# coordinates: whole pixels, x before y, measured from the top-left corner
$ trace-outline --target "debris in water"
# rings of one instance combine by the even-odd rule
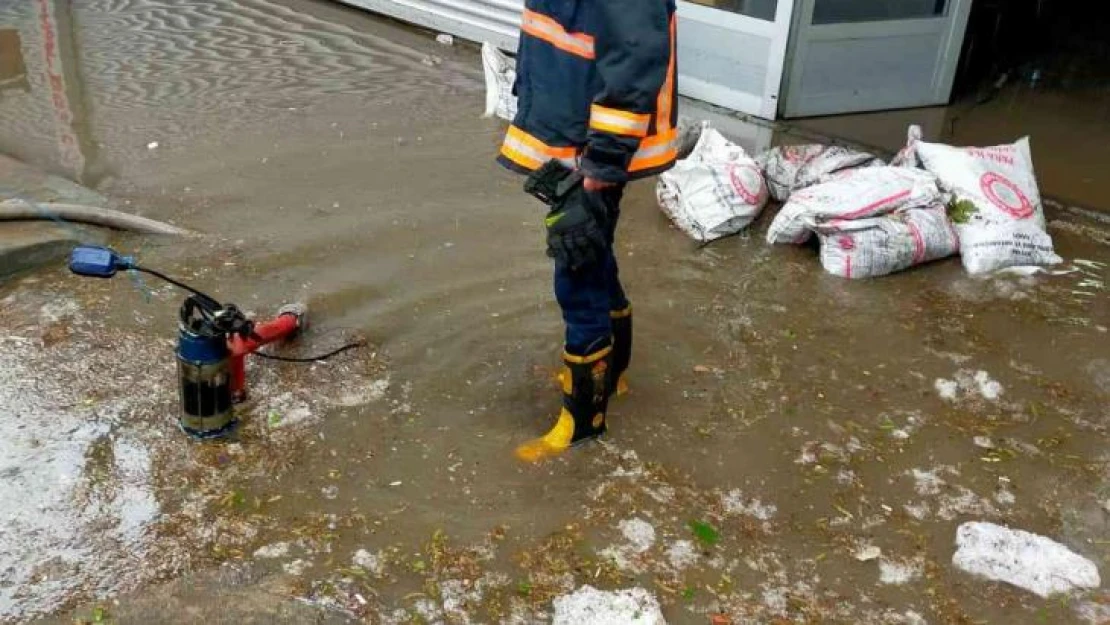
[[[380,576],[383,574],[382,553],[371,553],[364,549],[359,549],[352,557],[352,564],[356,567],[363,569],[375,576]]]
[[[934,495],[939,494],[941,487],[947,483],[938,476],[936,470],[930,471],[925,471],[915,468],[910,471],[915,481],[915,489],[918,494],[923,495]]]
[[[986,371],[981,370],[976,373],[974,378],[980,393],[984,398],[992,401],[997,399],[1002,394],[1002,388],[1001,384],[991,378]]]
[[[720,539],[718,531],[711,525],[702,521],[694,520],[689,522],[689,526],[697,539],[705,546],[711,546],[717,544]]]
[[[657,599],[644,588],[635,588],[610,592],[598,590],[586,584],[574,592],[557,598],[553,602],[554,612],[553,625],[667,625]]]
[[[618,527],[628,541],[632,550],[637,553],[643,553],[652,547],[655,541],[656,536],[654,526],[641,519],[636,518],[627,520],[621,522]]]
[[[994,498],[996,502],[1002,505],[1013,505],[1016,501],[1016,497],[1011,491],[1001,488],[995,493]]]
[[[600,555],[610,559],[620,570],[635,572],[639,572],[641,569],[639,556],[649,550],[655,544],[656,536],[654,526],[641,519],[635,518],[622,521],[618,524],[618,528],[624,536],[627,544],[608,547],[600,551]]]
[[[880,547],[872,545],[866,545],[857,550],[853,557],[858,561],[865,562],[875,560],[882,556],[882,551]]]
[[[290,551],[290,545],[286,542],[278,542],[258,548],[253,554],[255,558],[274,559],[288,556]]]
[[[842,485],[852,485],[856,483],[857,479],[855,472],[849,469],[840,469],[835,477],[837,482]]]
[[[1105,625],[1110,622],[1110,605],[1099,603],[1095,601],[1087,601],[1078,605],[1075,610],[1076,615],[1085,622],[1091,625]]]
[[[436,40],[439,43],[443,45],[452,46],[454,43],[454,37],[449,34],[442,33],[442,34],[437,35]]]
[[[938,378],[934,383],[934,387],[941,398],[947,401],[954,401],[960,398],[961,394],[966,398],[974,398],[978,396],[990,401],[996,401],[1004,391],[1001,384],[992,378],[988,372],[981,370],[974,372],[967,370],[960,370],[955,375],[953,380]]]
[[[379,401],[384,398],[390,386],[390,381],[388,377],[369,381],[365,384],[355,387],[350,387],[344,390],[342,394],[335,404],[342,407],[353,407],[367,404]]]
[[[148,442],[116,425],[132,414],[150,408],[153,402],[148,395],[133,393],[132,385],[154,389],[163,370],[153,366],[117,383],[115,378],[86,374],[104,355],[89,346],[83,333],[73,340],[60,343],[47,352],[29,341],[4,341],[0,350],[0,446],[0,586],[0,622],[10,622],[49,612],[87,588],[106,594],[133,587],[157,568],[143,559],[155,557],[149,528],[162,514],[155,493],[154,461]],[[47,324],[74,317],[73,325],[81,325],[78,304],[58,296],[40,309],[40,322]],[[145,347],[121,338],[107,357],[140,362]],[[19,307],[33,303],[3,300],[4,320],[34,313]]]
[[[990,437],[984,436],[976,436],[972,439],[975,446],[985,449],[993,449],[996,447]]]
[[[153,150],[159,148],[159,144],[156,140],[151,142],[147,144],[147,149],[149,150]]]
[[[673,568],[680,571],[690,567],[697,562],[698,554],[692,542],[687,540],[679,540],[672,544],[667,551],[667,556],[670,563]]]
[[[953,565],[965,572],[992,580],[1005,582],[1044,597],[1078,588],[1097,588],[1101,582],[1097,566],[1091,561],[1073,552],[1066,547],[1046,537],[985,522],[967,522],[959,527],[956,538],[957,550],[952,559]]]
[[[935,382],[934,386],[941,398],[947,401],[953,401],[956,399],[959,387],[955,381],[939,378]]]
[[[1047,272],[1047,270],[1039,266],[1014,266],[996,270],[995,275],[1011,274],[1026,277],[1035,275],[1041,273]]]
[[[283,565],[283,569],[288,575],[301,576],[306,570],[312,566],[312,563],[302,559],[298,559]]]
[[[908,583],[922,576],[924,569],[923,563],[920,559],[916,559],[908,561],[903,561],[884,559],[879,562],[880,574],[880,582],[889,585],[900,585]]]
[[[756,498],[745,498],[740,489],[735,489],[722,496],[722,503],[726,513],[747,516],[763,521],[768,521],[776,515],[778,507],[773,504],[765,504]]]

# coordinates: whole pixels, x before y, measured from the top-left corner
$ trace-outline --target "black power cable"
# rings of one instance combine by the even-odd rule
[[[291,363],[298,363],[302,364],[323,361],[350,350],[366,346],[366,341],[355,341],[331,351],[314,357],[300,358],[281,357],[256,351],[254,355],[268,360]],[[215,311],[224,307],[214,298],[192,287],[155,270],[132,264],[128,267],[133,270],[149,274],[190,293],[204,300],[206,304],[210,304]]]
[[[326,360],[346,351],[365,346],[365,341],[357,341],[345,345],[334,350],[316,357],[300,358],[283,357],[267,354],[260,352],[254,352],[254,355],[268,360],[291,363],[311,363]]]
[[[207,302],[213,304],[215,308],[222,308],[222,305],[214,298],[194,288],[157,271],[137,265],[131,265],[127,268],[151,275],[167,282],[177,287],[204,299]]]

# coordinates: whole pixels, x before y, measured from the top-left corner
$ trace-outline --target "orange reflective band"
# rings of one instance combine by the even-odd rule
[[[528,154],[520,151],[510,145],[506,142],[501,149],[501,154],[516,164],[529,170],[534,170],[538,169],[543,165],[543,161],[539,160]]]
[[[656,108],[657,112],[656,127],[658,132],[670,131],[673,108],[673,102],[675,86],[676,58],[675,48],[676,44],[676,22],[673,15],[670,22],[670,56],[666,78],[659,95]]]
[[[650,114],[638,114],[595,104],[591,106],[590,127],[595,130],[600,130],[605,132],[642,138],[647,136],[651,120]]]
[[[610,317],[613,319],[621,319],[630,317],[632,314],[632,307],[628,305],[625,309],[619,310],[610,311]]]
[[[521,30],[526,33],[547,42],[560,49],[580,57],[591,60],[595,58],[594,40],[592,36],[580,33],[568,33],[561,24],[551,17],[526,9],[522,15]]]
[[[567,352],[564,352],[564,362],[571,364],[591,364],[601,360],[607,356],[612,352],[612,347],[610,346],[586,356],[579,356],[573,355]]]
[[[642,171],[666,165],[673,161],[677,158],[677,132],[674,128],[665,132],[645,138],[642,142],[629,167],[630,172]]]
[[[558,147],[550,146],[515,126],[510,126],[501,149],[502,155],[517,164],[527,169],[533,170],[538,168],[549,160],[559,160],[569,167],[575,167],[578,153],[577,147]]]

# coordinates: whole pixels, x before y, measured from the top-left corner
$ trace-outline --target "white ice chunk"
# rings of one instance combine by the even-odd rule
[[[1098,569],[1094,563],[1052,540],[1042,536],[985,522],[967,522],[959,527],[956,540],[957,550],[953,557],[953,565],[966,572],[1014,585],[1043,597],[1077,588],[1097,588],[1101,583]]]

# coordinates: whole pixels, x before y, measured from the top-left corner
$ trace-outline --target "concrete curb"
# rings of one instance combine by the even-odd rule
[[[39,222],[7,222],[0,225],[0,282],[18,273],[60,260],[79,242],[75,232],[51,223]]]
[[[19,273],[61,260],[76,243],[95,239],[100,238],[94,229],[68,227],[46,221],[28,222],[0,222],[0,283]],[[94,191],[66,179],[48,174],[8,157],[0,155],[0,200],[15,198],[36,202],[54,202],[61,201],[104,206],[110,206],[107,198]]]

